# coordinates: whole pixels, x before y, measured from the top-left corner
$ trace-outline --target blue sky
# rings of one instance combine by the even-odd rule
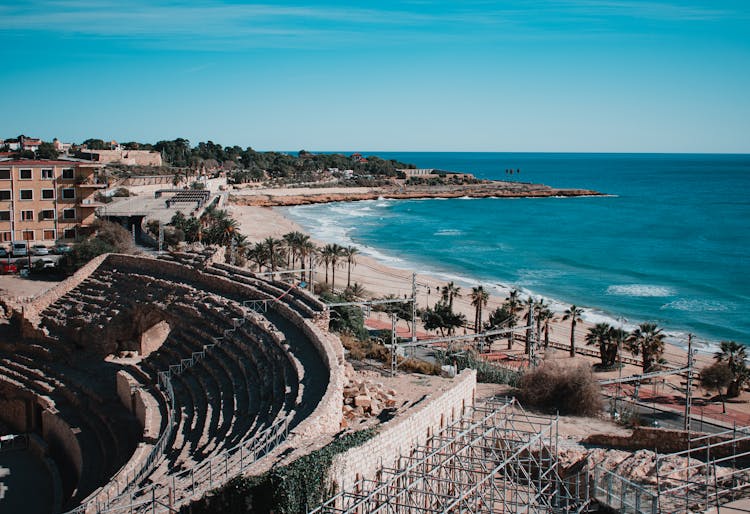
[[[635,0],[445,1],[278,3],[46,0],[0,5],[0,137],[24,134],[79,142],[87,138],[147,141],[185,137],[195,143],[206,140],[258,149],[484,151],[750,152],[750,1]]]

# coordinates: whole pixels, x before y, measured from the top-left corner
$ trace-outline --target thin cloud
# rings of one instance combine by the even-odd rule
[[[499,8],[497,2],[471,1],[440,5],[429,10],[419,1],[401,3],[398,8],[343,8],[323,6],[286,6],[263,4],[244,5],[215,3],[193,6],[148,3],[96,2],[85,0],[43,0],[0,6],[0,32],[11,34],[36,31],[90,38],[111,38],[127,40],[128,44],[195,50],[226,51],[255,47],[282,47],[333,46],[342,44],[383,45],[451,40],[471,42],[515,38],[584,38],[594,34],[616,34],[622,30],[615,21],[623,17],[670,21],[696,22],[731,16],[725,11],[660,2],[632,2],[624,0],[552,0],[529,7]]]

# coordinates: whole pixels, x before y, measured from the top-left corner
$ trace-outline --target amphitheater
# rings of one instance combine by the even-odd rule
[[[340,339],[328,332],[329,312],[323,303],[293,284],[263,279],[243,269],[220,263],[218,253],[204,261],[173,257],[160,259],[111,254],[97,257],[70,278],[32,300],[4,305],[11,322],[11,336],[0,339],[0,430],[23,435],[2,444],[18,444],[35,459],[37,467],[9,483],[30,490],[26,503],[11,505],[0,500],[0,511],[7,512],[191,512],[197,501],[210,496],[237,475],[256,475],[323,439],[330,441],[341,433],[347,370]],[[606,470],[595,474],[577,468],[562,478],[555,419],[528,414],[514,401],[476,402],[476,373],[468,369],[382,427],[374,438],[337,456],[330,471],[331,495],[323,504],[306,507],[319,512],[591,512],[597,500],[630,512],[668,512],[656,494]],[[696,503],[707,487],[695,490],[674,482],[686,505]],[[747,445],[748,436],[733,435],[732,445]],[[708,465],[697,471],[709,484]],[[714,484],[726,479],[713,469]],[[35,500],[46,506],[35,511]]]
[[[333,433],[339,430],[342,398],[342,350],[337,339],[326,332],[327,316],[322,304],[303,291],[282,289],[269,282],[239,275],[230,281],[228,272],[214,266],[208,272],[174,262],[122,255],[99,256],[72,277],[13,314],[22,338],[4,344],[0,368],[0,419],[15,432],[39,434],[31,444],[42,447],[59,471],[54,489],[56,509],[76,508],[82,512],[116,511],[126,499],[128,508],[135,502],[158,500],[174,508],[248,468],[283,442],[313,434]],[[251,309],[250,304],[271,308]],[[268,301],[283,296],[283,301]]]

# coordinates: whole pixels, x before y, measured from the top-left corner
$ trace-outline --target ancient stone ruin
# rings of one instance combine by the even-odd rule
[[[4,339],[0,352],[0,421],[18,433],[33,433],[55,472],[55,509],[91,512],[154,501],[177,508],[244,471],[283,444],[311,434],[333,433],[339,429],[342,405],[343,359],[339,341],[320,328],[328,328],[323,305],[305,292],[259,279],[234,267],[206,267],[202,271],[176,262],[111,254],[96,259],[70,279],[28,304],[10,306],[17,335]]]

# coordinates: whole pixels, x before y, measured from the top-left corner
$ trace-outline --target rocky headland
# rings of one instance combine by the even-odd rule
[[[465,185],[415,186],[393,186],[366,188],[341,188],[271,189],[251,189],[232,191],[231,196],[232,204],[265,207],[289,206],[336,202],[371,200],[380,198],[395,199],[456,198],[464,197],[475,198],[489,198],[556,197],[603,196],[600,192],[584,189],[564,189],[538,184],[511,182],[489,182],[485,183]]]

